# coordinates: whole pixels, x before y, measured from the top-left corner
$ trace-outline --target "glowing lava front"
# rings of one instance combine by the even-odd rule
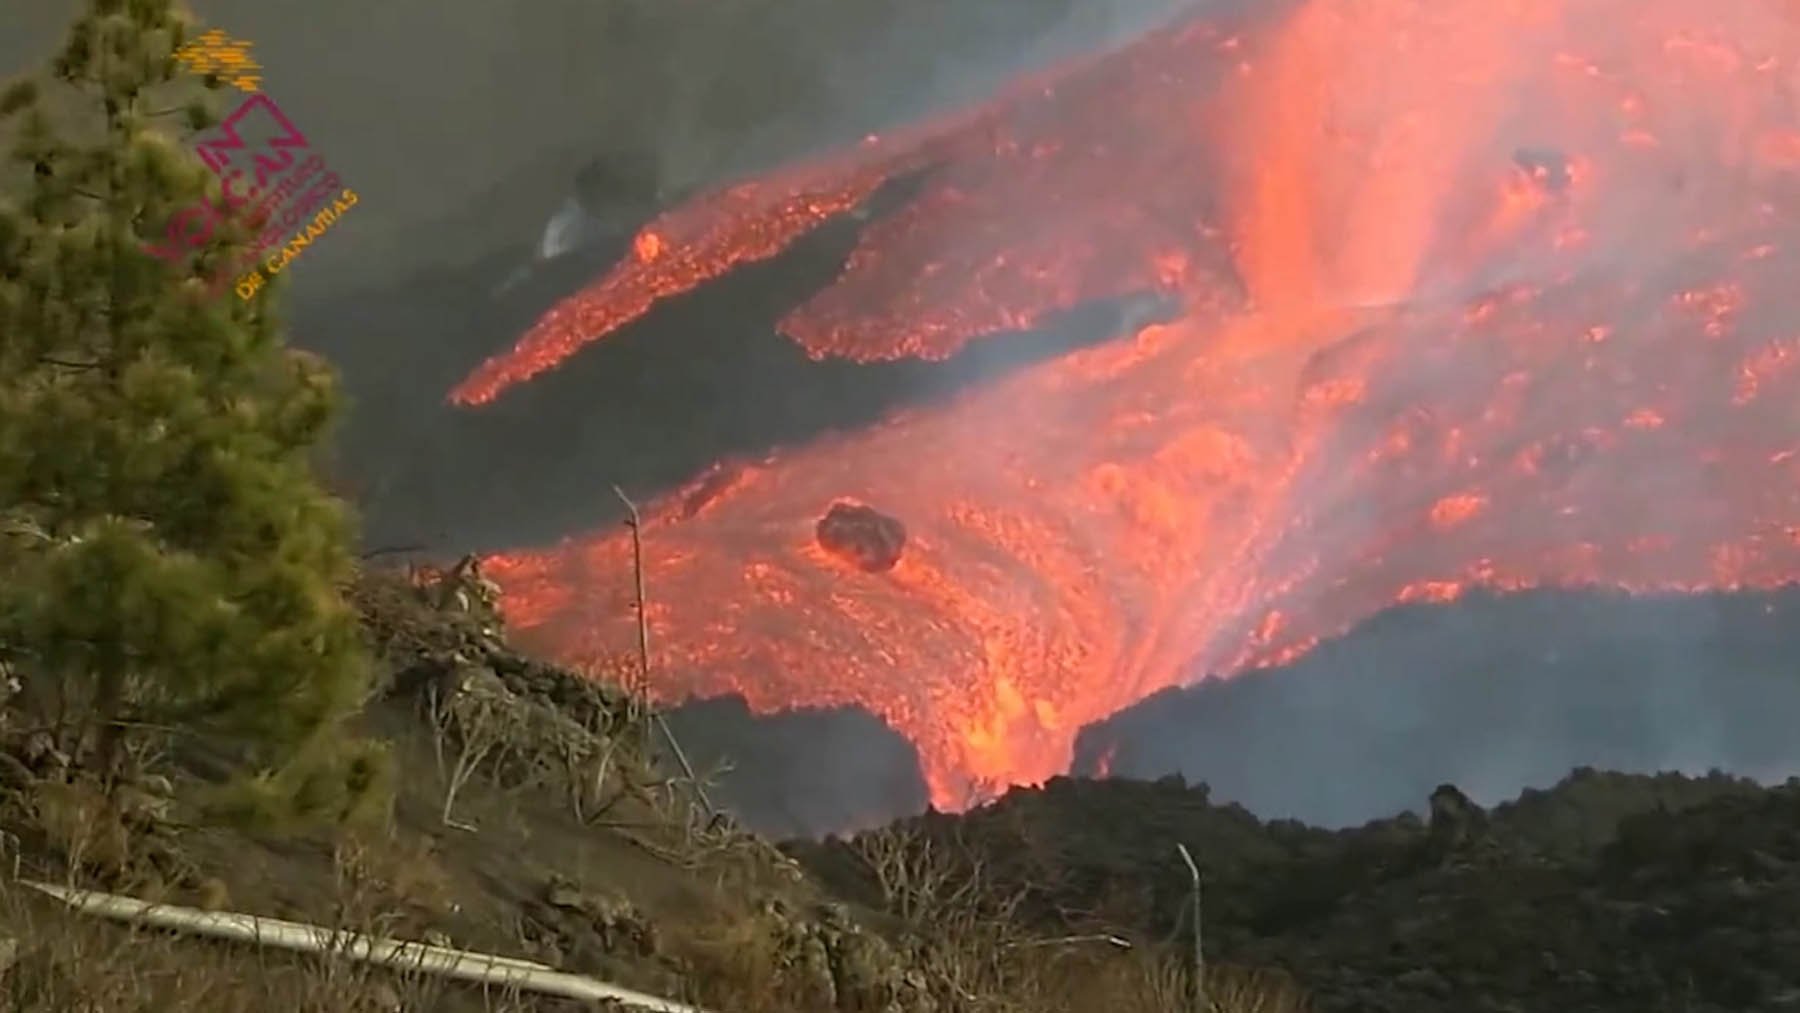
[[[1800,8],[1766,0],[1307,0],[1239,16],[1201,14],[1119,51],[1023,84],[983,109],[704,197],[648,225],[627,262],[552,313],[453,393],[464,404],[488,401],[671,296],[784,246],[902,171],[935,167],[918,198],[869,226],[839,281],[788,316],[783,330],[820,357],[935,357],[1085,300],[1151,290],[1182,301],[1182,318],[1032,367],[955,401],[704,476],[647,512],[644,533],[660,694],[742,693],[757,710],[859,703],[919,745],[935,802],[948,808],[1065,770],[1076,730],[1162,687],[1286,658],[1399,600],[1451,598],[1465,587],[1600,583],[1650,589],[1777,585],[1800,573]],[[576,663],[631,645],[627,536],[610,532],[489,561],[524,639]],[[893,568],[871,573],[819,548],[814,526],[836,501],[863,503],[904,524],[906,544]]]

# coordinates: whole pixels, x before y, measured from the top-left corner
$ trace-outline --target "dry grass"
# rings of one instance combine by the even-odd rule
[[[682,957],[694,971],[695,993],[680,998],[731,1013],[783,1013],[793,1009],[829,1009],[795,982],[786,965],[779,935],[752,913],[744,910],[738,916],[718,919],[713,927],[702,929],[676,943]]]
[[[978,1013],[1194,1013],[1189,993],[1189,971],[1184,954],[1153,948],[1125,951],[1091,944],[1015,949],[1012,956],[973,962],[1006,967],[1005,990],[970,1000],[956,1008]],[[1274,971],[1225,965],[1207,968],[1208,1013],[1306,1013],[1311,1008],[1306,993],[1286,975]]]
[[[934,840],[912,829],[896,826],[859,836],[850,843],[879,888],[886,908],[900,917],[913,934],[927,942],[917,956],[944,1013],[1194,1013],[1187,953],[1152,947],[1125,949],[1093,936],[1067,940],[1037,939],[1023,934],[1014,915],[1023,897],[994,895],[975,851],[960,846],[956,836]],[[1276,971],[1209,965],[1206,976],[1207,1013],[1306,1013],[1308,997],[1291,979]]]
[[[619,837],[669,863],[672,877],[714,879],[727,897],[747,879],[767,879],[768,850],[694,810],[692,792],[649,771],[638,746],[642,734],[603,689],[553,702],[510,690],[482,662],[496,630],[483,609],[440,605],[433,575],[365,570],[353,590],[373,643],[393,671],[411,664],[458,677],[416,686],[421,726],[408,725],[406,702],[383,709],[388,732],[426,752],[420,775],[435,764],[443,792],[440,821],[455,827],[456,789],[469,784],[480,799],[525,795],[562,807],[597,837]],[[18,940],[22,949],[10,972],[0,973],[1,1008],[25,1011],[212,1009],[263,1010],[490,1010],[578,1008],[560,999],[483,995],[476,988],[326,957],[295,955],[117,925],[72,913],[27,889],[0,892],[0,937]],[[514,896],[533,859],[521,855],[491,863],[508,882],[487,888],[452,882],[437,849],[451,848],[463,876],[474,862],[466,845],[409,816],[407,836],[397,834],[390,811],[386,825],[337,839],[335,854],[318,855],[319,837],[287,847],[256,845],[260,865],[278,877],[290,865],[315,887],[296,914],[332,929],[452,945],[429,929],[455,923],[477,924],[487,936],[513,937],[528,954],[526,905],[490,912],[486,889]],[[237,875],[233,888],[193,867],[188,830],[230,842],[229,827],[140,827],[123,818],[96,787],[77,777],[74,781],[36,780],[20,792],[0,791],[0,824],[25,835],[30,859],[23,875],[173,904],[266,913],[270,893]],[[459,917],[453,897],[485,905],[480,916]],[[230,848],[200,841],[211,861],[230,860]],[[725,973],[755,975],[756,968],[738,962]],[[429,774],[411,788],[430,796]],[[486,804],[474,807],[492,820],[500,813]],[[239,885],[254,896],[232,899]],[[329,855],[329,869],[310,868]],[[512,951],[501,938],[488,943]]]
[[[0,881],[0,934],[18,942],[17,960],[0,975],[0,1008],[11,1013],[161,1013],[172,1010],[227,1010],[249,1013],[390,1013],[418,1010],[462,1010],[496,1013],[556,1008],[516,994],[488,994],[434,977],[360,964],[328,954],[294,954],[177,936],[166,932],[117,924],[74,913],[24,887]],[[359,919],[330,927],[380,934],[394,926],[392,914],[381,909],[377,895],[360,893],[351,885],[356,873],[347,873],[342,908],[347,916]]]
[[[18,962],[0,977],[5,1009],[23,1012],[206,1009],[306,1011],[513,1010],[575,1008],[559,1000],[483,993],[473,987],[320,956],[291,955],[109,924],[73,914],[42,897],[0,885],[0,933],[21,943]],[[1022,934],[1012,914],[1018,900],[994,895],[971,857],[952,840],[931,843],[900,829],[862,836],[857,846],[895,916],[894,947],[874,941],[889,972],[905,972],[941,1013],[1191,1013],[1183,955],[1153,950],[1120,951],[1102,943],[1045,941]],[[845,927],[819,932],[816,911],[805,914],[750,886],[751,877],[722,875],[700,917],[667,923],[663,956],[679,962],[689,993],[671,996],[728,1013],[804,1013],[888,1008],[885,1001],[834,993],[849,952],[823,943]],[[429,844],[385,830],[340,838],[334,857],[329,926],[375,936],[432,940],[426,931],[452,902],[452,884]],[[74,785],[41,785],[22,815],[76,868],[133,868],[140,844],[101,814],[105,810]],[[1284,978],[1265,972],[1216,967],[1209,972],[1210,1013],[1305,1013],[1305,996]],[[133,896],[230,908],[230,899],[170,895],[193,884],[134,883],[108,875],[106,888]],[[759,854],[713,842],[708,869],[714,872]],[[670,847],[707,850],[701,834],[666,830]],[[66,869],[35,872],[75,880]]]
[[[1189,973],[1183,954],[1146,952],[1117,955],[1096,969],[1097,973],[1083,975],[1068,983],[1067,1013],[1097,1013],[1116,1008],[1139,1013],[1187,1013],[1192,1007],[1188,995]],[[1273,971],[1224,965],[1207,968],[1207,997],[1213,1013],[1305,1013],[1310,1008],[1306,994],[1286,975]]]
[[[13,1013],[157,1013],[168,1010],[232,1010],[246,1013],[393,1013],[424,1010],[460,1010],[504,1013],[576,1007],[533,996],[485,994],[469,986],[318,956],[272,953],[99,922],[71,914],[15,888],[0,887],[0,931],[22,942],[19,957],[0,982],[0,1008]],[[1012,963],[1012,993],[947,999],[937,1008],[948,1013],[1189,1013],[1184,968],[1172,957],[1130,953],[1040,953]],[[828,1010],[827,997],[805,992],[798,977],[784,976],[780,940],[754,918],[722,925],[719,935],[693,948],[709,954],[694,961],[706,980],[703,999],[725,1013],[787,1013]],[[1285,978],[1265,972],[1220,968],[1208,974],[1213,1013],[1306,1013],[1305,997]]]
[[[16,1013],[159,1013],[170,1010],[233,1010],[242,1013],[433,1010],[504,1011],[551,1008],[514,995],[488,994],[430,976],[362,964],[330,954],[295,954],[203,939],[111,922],[79,913],[12,880],[21,874],[145,899],[216,910],[231,907],[230,894],[219,879],[199,877],[197,869],[170,881],[167,854],[147,847],[152,841],[126,824],[93,785],[80,781],[39,783],[5,797],[4,820],[41,844],[17,869],[11,836],[0,877],[0,939],[15,943],[12,963],[0,970],[0,1010]],[[415,938],[451,901],[444,869],[424,843],[384,829],[341,835],[332,858],[331,917],[323,926],[375,936]]]

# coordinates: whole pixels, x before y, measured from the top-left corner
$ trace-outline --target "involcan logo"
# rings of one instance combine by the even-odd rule
[[[210,241],[228,214],[241,213],[257,234],[250,247],[211,275],[209,290],[215,295],[229,285],[241,299],[250,299],[275,275],[286,269],[337,223],[360,199],[311,147],[306,136],[261,88],[260,65],[253,59],[250,43],[213,29],[180,49],[175,58],[194,73],[215,76],[245,93],[241,102],[215,127],[200,136],[195,147],[200,158],[220,180],[221,195],[216,203],[205,198],[177,212],[166,226],[162,243],[145,243],[144,250],[164,260],[178,261]]]

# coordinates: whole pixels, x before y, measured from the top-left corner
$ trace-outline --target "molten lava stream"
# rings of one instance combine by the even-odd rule
[[[1229,32],[1191,22],[973,117],[975,126],[921,131],[920,149],[844,155],[762,182],[757,202],[707,199],[671,214],[685,231],[645,233],[650,250],[573,299],[479,377],[489,397],[687,284],[648,261],[718,270],[791,241],[796,197],[765,199],[798,179],[805,194],[863,192],[925,150],[942,168],[910,207],[868,228],[843,278],[783,322],[812,351],[862,358],[939,354],[1072,302],[1153,286],[1186,300],[1182,319],[1036,365],[955,400],[704,478],[651,506],[643,529],[658,693],[666,699],[740,692],[757,711],[857,703],[882,716],[919,746],[934,803],[949,808],[1065,770],[1077,729],[1166,686],[1290,657],[1397,601],[1449,599],[1468,587],[1603,584],[1643,590],[1777,585],[1800,575],[1800,207],[1796,13],[1766,0],[1316,0]],[[526,641],[570,661],[602,663],[633,643],[628,538],[612,532],[492,559],[509,618]],[[838,501],[861,503],[903,523],[909,536],[893,569],[867,573],[820,547],[814,525]]]
[[[1248,317],[1220,330],[1197,323],[1148,330],[1133,340],[1041,366],[953,405],[763,461],[689,519],[676,498],[664,503],[644,531],[661,695],[743,693],[756,710],[859,703],[881,715],[920,746],[935,801],[954,806],[995,785],[1039,780],[1065,769],[1077,728],[1201,671],[1230,671],[1339,630],[1394,601],[1479,581],[1500,586],[1608,580],[1642,588],[1774,584],[1800,569],[1792,385],[1732,408],[1737,372],[1712,348],[1672,365],[1688,390],[1597,366],[1521,374],[1517,360],[1582,356],[1585,330],[1529,340],[1531,321],[1435,343],[1456,321],[1397,321],[1384,328],[1382,353],[1357,364],[1391,372],[1314,379],[1314,388],[1348,380],[1365,387],[1364,401],[1309,403],[1300,378],[1310,359]],[[495,559],[492,567],[526,639],[572,659],[601,660],[631,642],[627,544],[615,536]],[[866,502],[905,521],[912,538],[890,573],[865,574],[817,548],[813,522],[839,497]],[[1396,363],[1417,354],[1412,366],[1441,381],[1427,392]],[[1507,341],[1519,341],[1514,362],[1490,362]]]
[[[945,358],[986,332],[1027,328],[1081,301],[1133,293],[1149,286],[1175,287],[1193,271],[1218,267],[1187,264],[1198,238],[1216,262],[1206,189],[1193,184],[1212,162],[1225,81],[1232,72],[1236,41],[1214,25],[1195,21],[1153,34],[1126,54],[1081,60],[1043,80],[1029,76],[983,107],[884,136],[873,136],[851,149],[721,189],[661,215],[638,235],[633,254],[602,279],[547,312],[511,349],[484,362],[450,393],[456,404],[483,405],[642,316],[655,302],[682,294],[741,265],[773,256],[826,221],[855,207],[895,177],[929,168],[931,182],[912,204],[869,226],[839,281],[782,321],[782,329],[816,357],[832,355],[865,362],[904,357]],[[1056,133],[1067,117],[1095,126],[1083,144],[1070,145]],[[1096,183],[1131,199],[1092,200]],[[1155,247],[1150,257],[1120,256],[1119,249]],[[1139,143],[1151,131],[1164,134],[1154,149]],[[959,223],[952,240],[941,231],[945,221]],[[1168,129],[1173,115],[1189,129]]]

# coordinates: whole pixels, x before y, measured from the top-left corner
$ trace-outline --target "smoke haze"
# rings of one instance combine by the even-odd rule
[[[609,344],[482,413],[448,412],[438,399],[457,378],[623,252],[601,243],[494,300],[488,294],[524,260],[586,166],[604,166],[603,201],[653,209],[656,197],[844,143],[936,107],[977,97],[1021,66],[1117,40],[1168,13],[1170,3],[787,2],[543,0],[522,9],[409,1],[231,8],[201,0],[201,13],[256,43],[270,89],[365,200],[296,276],[295,333],[342,364],[355,402],[342,465],[377,544],[425,543],[439,553],[544,542],[610,521],[614,481],[642,496],[672,487],[723,455],[807,443],[826,430],[860,428],[909,402],[987,378],[1026,358],[871,366],[807,362],[772,323],[835,277],[856,240],[853,227],[825,228],[782,259],[747,269],[652,315]],[[1087,763],[1115,745],[1114,772],[1153,775],[1180,768],[1262,813],[1347,823],[1416,804],[1424,781],[1457,780],[1479,797],[1496,797],[1585,763],[1643,768],[1721,764],[1749,773],[1792,771],[1763,716],[1795,712],[1777,659],[1740,664],[1729,644],[1745,633],[1705,609],[1620,606],[1603,637],[1535,657],[1543,612],[1483,617],[1487,604],[1436,610],[1446,628],[1354,637],[1275,676],[1208,685],[1137,706],[1080,740]],[[1473,152],[1504,164],[1522,144],[1557,149],[1547,119],[1553,99],[1504,89],[1476,96],[1504,109],[1480,144],[1419,145],[1426,158],[1396,181],[1364,179],[1320,200],[1304,180],[1240,209],[1241,224],[1308,207],[1325,233],[1345,217],[1372,246],[1370,261],[1337,265],[1321,279],[1289,271],[1297,244],[1264,250],[1247,261],[1255,292],[1309,281],[1335,301],[1386,300],[1399,284],[1455,260],[1437,240],[1430,174]],[[1590,267],[1660,283],[1674,270],[1659,243],[1703,206],[1693,186],[1671,178],[1668,191],[1640,180],[1603,190]],[[1465,360],[1417,364],[1380,384],[1359,449],[1406,405],[1433,398],[1469,409],[1495,393]],[[1635,475],[1642,493],[1604,523],[1620,529],[1663,529],[1717,484],[1709,464]],[[61,0],[0,13],[0,68],[37,62],[75,5]],[[1334,469],[1293,498],[1334,508],[1315,533],[1347,543],[1386,520],[1384,508],[1338,496]],[[1664,142],[1698,161],[1717,153],[1718,125],[1698,114],[1674,117]],[[1071,422],[1043,403],[988,412],[994,423],[1047,431]],[[1632,334],[1666,317],[1664,303],[1646,300],[1609,319]],[[1544,397],[1513,420],[1529,430],[1577,407]],[[1617,478],[1574,461],[1561,474],[1573,493]],[[1501,261],[1480,283],[1540,276],[1540,263]],[[1388,218],[1379,194],[1403,196],[1433,211]],[[1369,73],[1381,60],[1342,38],[1335,53]],[[850,781],[791,788],[822,799],[854,791]],[[810,827],[822,819],[812,801],[782,817]],[[963,219],[939,235],[949,252],[968,241]],[[1675,92],[1656,95],[1663,109],[1706,110]],[[1562,360],[1533,364],[1539,378],[1576,368]],[[1293,172],[1315,166],[1274,139]],[[1249,631],[1232,627],[1210,648],[1223,652]],[[1660,353],[1649,350],[1625,365],[1651,372]],[[820,738],[839,757],[859,738]],[[1347,770],[1354,786],[1320,779],[1323,770]],[[886,746],[870,764],[904,763]],[[768,760],[774,769],[801,769],[791,757]],[[1291,106],[1306,91],[1273,93]]]
[[[1792,715],[1799,713],[1800,589],[1767,594],[1632,598],[1616,592],[1533,592],[1498,598],[1483,595],[1452,605],[1393,609],[1283,668],[1166,691],[1082,731],[1074,772],[1150,779],[1174,773],[1211,785],[1214,799],[1237,802],[1264,818],[1292,818],[1329,827],[1354,825],[1419,807],[1437,784],[1452,782],[1483,805],[1510,799],[1526,787],[1546,788],[1581,766],[1637,773],[1727,771],[1773,784],[1800,773],[1800,741],[1791,734]]]
[[[334,235],[333,254],[310,263],[296,290],[301,299],[401,284],[430,269],[468,267],[498,248],[532,244],[585,163],[605,156],[647,159],[661,184],[680,186],[753,169],[878,129],[934,106],[975,97],[1019,67],[1121,37],[1176,7],[1174,0],[1001,0],[972,4],[951,0],[539,0],[518,4],[393,0],[382,4],[329,0],[302,5],[193,0],[202,22],[254,42],[267,89],[370,200]],[[40,66],[85,0],[10,3],[0,15],[0,75]]]
[[[1072,770],[1076,775],[1154,779],[1174,774],[1210,785],[1214,801],[1239,803],[1260,817],[1343,828],[1421,808],[1437,785],[1450,781],[1484,806],[1511,799],[1527,788],[1548,788],[1579,766],[1634,773],[1727,771],[1772,785],[1800,773],[1800,741],[1792,733],[1792,715],[1800,712],[1800,588],[1771,593],[1636,597],[1608,591],[1539,591],[1501,597],[1479,594],[1451,604],[1391,609],[1288,665],[1164,691],[1080,732]],[[775,837],[819,836],[915,815],[927,804],[916,754],[898,734],[853,709],[754,718],[739,699],[723,699],[681,707],[670,716],[682,741],[704,742],[699,766],[734,760],[715,793],[748,826]]]

